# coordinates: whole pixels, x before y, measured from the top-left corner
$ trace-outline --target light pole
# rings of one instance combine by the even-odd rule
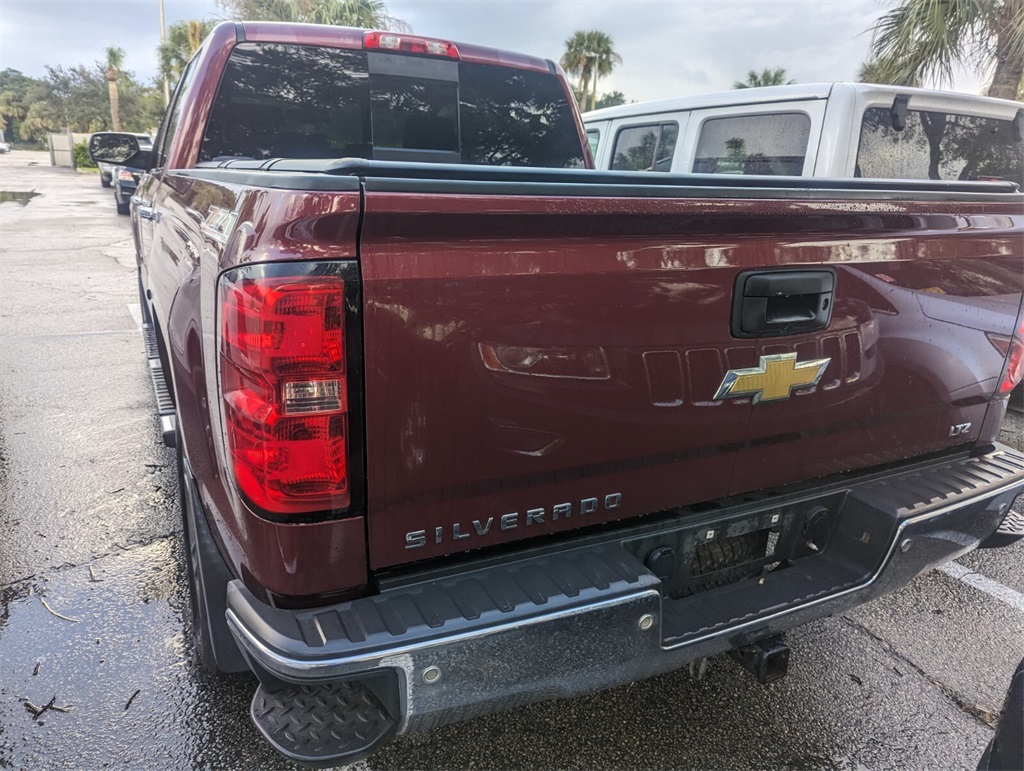
[[[166,38],[164,14],[164,5],[163,0],[158,0],[159,12],[160,34],[160,40],[161,48],[166,42]],[[170,90],[169,86],[169,82],[165,74],[163,83],[164,89],[165,108],[169,105]]]

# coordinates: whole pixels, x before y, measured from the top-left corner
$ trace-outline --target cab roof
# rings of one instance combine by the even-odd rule
[[[937,97],[958,101],[981,102],[1015,110],[1023,105],[1012,101],[955,92],[877,84],[844,82],[829,82],[740,89],[682,96],[605,108],[584,113],[583,117],[586,122],[644,115],[727,106],[821,99],[827,99],[838,85],[853,93],[877,95],[881,92],[894,95],[903,94],[913,97]]]

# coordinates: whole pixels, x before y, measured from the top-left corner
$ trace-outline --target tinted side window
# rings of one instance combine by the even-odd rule
[[[159,130],[155,146],[157,151],[157,157],[155,161],[157,167],[162,167],[165,162],[169,148],[170,142],[174,135],[179,121],[182,107],[182,95],[193,82],[197,58],[193,58],[188,64],[173,92],[169,107],[164,116],[162,124]]]
[[[893,127],[889,108],[868,108],[863,116],[856,171],[857,176],[881,178],[969,180],[983,178],[1004,178],[1024,185],[1024,142],[1014,139],[1011,121],[938,112],[908,111],[903,130],[897,131]]]
[[[810,117],[801,113],[782,113],[715,118],[705,121],[700,131],[693,168],[694,173],[709,173],[757,175],[785,175],[798,176],[802,174],[810,130]]]
[[[538,166],[562,168],[583,168],[584,160],[580,136],[570,103],[557,78],[550,74],[463,62],[459,67],[462,162],[493,165]]]
[[[250,43],[237,46],[231,53],[210,116],[200,155],[202,162],[227,157],[245,157],[255,159],[274,157],[304,158],[371,157],[370,124],[370,100],[366,53],[321,47]]]
[[[600,138],[600,132],[595,129],[589,129],[586,133],[589,146],[592,156],[596,158],[597,149]]]
[[[618,132],[613,149],[612,169],[621,170],[654,171],[668,172],[671,166],[672,157],[678,136],[678,125],[673,122],[659,125],[635,126],[624,128]]]

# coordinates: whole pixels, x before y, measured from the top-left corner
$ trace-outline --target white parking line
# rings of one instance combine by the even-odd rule
[[[142,315],[140,306],[136,303],[129,303],[127,306],[131,316],[135,321],[140,330],[142,327]]]
[[[950,562],[936,568],[942,572],[989,595],[1003,603],[1024,613],[1024,595],[966,567],[955,562]]]

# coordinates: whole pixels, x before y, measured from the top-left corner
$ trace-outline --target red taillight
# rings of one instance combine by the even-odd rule
[[[1017,330],[1011,338],[989,335],[990,339],[997,348],[1006,355],[1006,363],[995,396],[998,398],[1006,395],[1013,391],[1024,379],[1024,311],[1022,313]]]
[[[386,32],[373,31],[364,33],[363,41],[364,49],[371,50],[377,50],[433,56],[459,60],[460,55],[455,44],[451,42],[433,39]]]
[[[299,514],[347,508],[351,502],[348,469],[348,416],[344,321],[344,282],[340,276],[250,276],[245,270],[222,279],[220,291],[221,323],[221,379],[227,439],[238,489],[257,507],[274,514]]]
[[[1010,393],[1024,378],[1024,336],[1018,335],[1012,340],[1005,373],[1000,383],[998,393],[1001,395]]]

